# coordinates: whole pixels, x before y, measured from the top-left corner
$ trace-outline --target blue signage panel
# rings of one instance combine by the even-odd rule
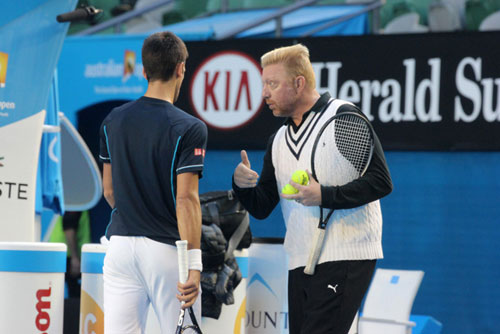
[[[0,46],[0,127],[13,123],[35,114],[46,107],[51,81],[59,56],[68,25],[56,22],[56,15],[70,11],[75,8],[77,0],[24,0],[22,1],[8,1],[2,4],[2,17],[0,21],[0,34],[2,42]]]

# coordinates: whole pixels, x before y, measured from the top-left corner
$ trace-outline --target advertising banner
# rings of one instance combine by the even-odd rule
[[[22,2],[10,1],[2,3],[2,16],[0,20],[0,34],[2,43],[0,45],[0,211],[3,215],[0,219],[0,238],[4,241],[36,241],[34,226],[36,178],[41,135],[45,114],[51,82],[68,25],[57,23],[56,15],[73,10],[78,0],[27,0]]]
[[[500,32],[457,32],[445,33],[399,35],[339,36],[297,39],[236,39],[220,41],[187,42],[189,53],[186,74],[177,106],[205,121],[209,129],[208,149],[264,149],[268,138],[285,120],[275,118],[262,100],[262,88],[259,63],[261,55],[274,48],[300,42],[309,47],[319,93],[328,91],[334,97],[351,101],[359,106],[372,122],[386,150],[500,150],[500,83],[500,69],[497,65],[500,49],[490,48],[500,37]],[[143,77],[140,56],[144,36],[69,38],[65,43],[59,66],[62,89],[67,89],[67,94],[61,94],[61,104],[66,113],[73,113],[103,101],[130,100],[142,96],[148,84]]]
[[[36,241],[34,220],[35,216],[36,173],[38,161],[40,142],[45,111],[42,111],[21,121],[10,124],[0,128],[0,210],[2,214],[0,220],[0,241]]]
[[[500,33],[461,33],[334,37],[287,40],[233,40],[221,42],[192,42],[187,45],[190,53],[184,89],[180,96],[178,105],[203,119],[209,127],[209,148],[226,149],[263,149],[270,134],[274,132],[285,120],[274,118],[267,106],[258,104],[262,94],[258,62],[264,53],[277,47],[300,42],[309,48],[316,77],[317,87],[320,93],[328,91],[334,97],[354,102],[370,118],[385,148],[395,150],[500,150],[500,83],[500,69],[497,65],[500,54],[500,49],[490,48],[500,38]]]

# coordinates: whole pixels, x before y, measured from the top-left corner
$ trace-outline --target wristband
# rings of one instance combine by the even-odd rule
[[[192,249],[188,250],[188,269],[191,270],[198,270],[201,272],[203,268],[202,263],[202,254],[200,249]]]

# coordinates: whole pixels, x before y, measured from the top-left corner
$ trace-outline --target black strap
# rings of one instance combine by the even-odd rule
[[[241,222],[237,229],[235,230],[230,239],[228,243],[228,246],[225,257],[225,260],[229,258],[234,256],[233,252],[239,244],[248,228],[249,224],[249,216],[248,212],[247,212]]]

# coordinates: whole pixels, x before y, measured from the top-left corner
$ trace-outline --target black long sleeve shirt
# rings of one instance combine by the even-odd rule
[[[392,190],[393,186],[390,174],[385,158],[382,146],[376,134],[374,136],[374,150],[371,162],[363,176],[353,181],[341,186],[325,186],[321,185],[322,207],[333,209],[349,209],[361,206],[381,198],[389,194]],[[264,219],[269,215],[280,201],[279,190],[277,186],[272,159],[272,145],[274,138],[273,134],[268,142],[264,158],[262,171],[256,187],[252,188],[240,188],[235,184],[233,179],[233,188],[237,197],[253,217],[260,219]],[[316,110],[327,104],[330,96],[325,92],[310,110]],[[338,113],[350,111],[360,113],[362,112],[354,106],[346,104],[339,108]],[[288,126],[296,126],[291,119],[287,119],[285,123]]]

